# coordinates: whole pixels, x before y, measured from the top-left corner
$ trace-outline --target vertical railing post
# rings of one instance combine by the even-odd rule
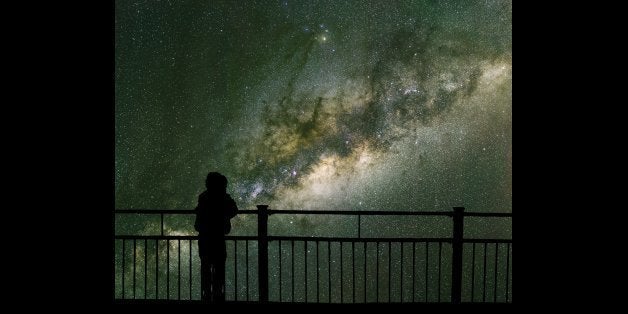
[[[259,299],[260,303],[268,303],[268,240],[267,235],[268,205],[257,205],[258,211],[258,265]]]
[[[464,219],[464,207],[453,207],[453,232],[452,247],[453,251],[452,262],[452,285],[451,298],[453,304],[461,304],[462,272],[463,229]]]
[[[160,232],[161,236],[164,236],[164,222],[163,218],[164,219],[163,215],[165,214],[161,213],[160,214],[160,226],[161,230]]]
[[[362,215],[358,214],[358,238],[361,238],[361,216]]]

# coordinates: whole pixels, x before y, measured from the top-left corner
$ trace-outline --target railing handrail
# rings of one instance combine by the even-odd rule
[[[268,209],[267,211],[269,215],[280,214],[285,214],[324,215],[351,215],[355,216],[368,215],[382,215],[401,216],[405,215],[412,216],[452,216],[452,211],[373,211],[375,210],[364,211],[354,210],[356,211],[346,210],[286,210]],[[195,214],[195,210],[183,209],[117,209],[113,211],[116,214]],[[512,213],[504,212],[464,212],[463,215],[469,217],[469,216],[484,217],[512,217]],[[259,210],[239,210],[237,214],[259,214]]]
[[[318,241],[325,242],[353,242],[357,243],[366,242],[439,242],[449,243],[453,241],[451,237],[436,238],[428,237],[371,237],[367,238],[345,237],[304,236],[267,236],[269,241],[285,240],[298,241],[310,241],[314,242]],[[150,240],[198,240],[198,235],[114,235],[114,238],[120,240],[141,240],[145,239]],[[464,238],[462,243],[512,243],[512,239],[500,238]],[[227,235],[224,240],[258,240],[258,235]]]

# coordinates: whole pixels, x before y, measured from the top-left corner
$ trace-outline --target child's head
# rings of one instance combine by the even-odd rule
[[[210,191],[221,192],[226,193],[226,188],[228,183],[227,178],[223,175],[217,172],[210,172],[207,176],[205,184],[206,184],[206,188]]]

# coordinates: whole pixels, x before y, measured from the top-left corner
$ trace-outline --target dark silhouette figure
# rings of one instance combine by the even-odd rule
[[[201,262],[201,297],[204,302],[219,303],[224,302],[226,248],[224,235],[230,232],[231,226],[230,219],[236,215],[238,210],[236,203],[226,191],[228,181],[226,177],[219,173],[215,172],[211,172],[207,175],[206,182],[206,190],[199,195],[198,204],[195,210],[196,214],[195,228],[199,233],[199,239],[198,243]]]

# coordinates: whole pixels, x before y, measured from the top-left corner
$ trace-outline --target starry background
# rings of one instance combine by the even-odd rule
[[[451,210],[451,206],[463,206],[469,211],[512,212],[512,3],[508,1],[116,1],[115,15],[115,207],[122,209],[194,209],[208,171],[219,171],[229,178],[228,190],[241,209],[254,209],[256,204],[268,204],[274,209],[408,210]],[[272,215],[269,228],[270,234],[355,236],[357,224],[353,218],[294,215]],[[451,236],[451,222],[449,218],[363,218],[362,236]],[[511,219],[468,219],[464,236],[511,237]],[[127,216],[116,221],[116,233],[158,234],[158,220],[144,215]],[[165,221],[167,234],[192,234],[191,217],[173,216]],[[242,214],[233,220],[233,234],[255,234],[255,216]],[[116,259],[125,254],[116,243]],[[279,259],[279,251],[270,251],[271,257]]]

